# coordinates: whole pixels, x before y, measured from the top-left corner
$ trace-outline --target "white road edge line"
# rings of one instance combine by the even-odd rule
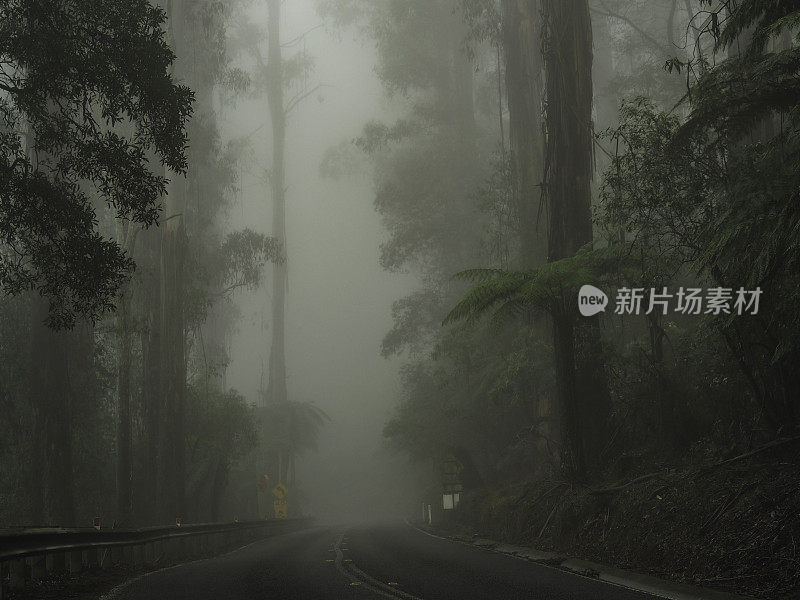
[[[662,600],[706,600],[700,597],[680,596],[666,596],[654,593],[648,589],[644,589],[631,585],[631,586],[616,582],[598,578],[590,578],[573,571],[556,567],[543,562],[531,560],[530,559],[512,554],[497,551],[491,548],[482,547],[459,540],[440,536],[426,531],[415,526],[407,518],[405,520],[406,525],[415,530],[431,537],[450,542],[457,543],[479,550],[487,551],[531,563],[556,571],[560,573],[564,573],[585,579],[592,579],[601,583],[622,589],[635,591]]]
[[[192,564],[216,559],[241,550],[264,540],[256,540],[247,544],[230,550],[224,553],[210,557],[201,558],[184,562],[178,564],[147,572],[130,578],[110,590],[101,596],[98,600],[113,600],[117,598],[122,591],[134,583],[149,576],[169,571]]]

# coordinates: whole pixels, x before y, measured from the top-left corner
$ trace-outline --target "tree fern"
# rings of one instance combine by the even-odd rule
[[[635,263],[631,253],[632,247],[629,243],[592,250],[584,249],[574,256],[546,264],[536,269],[524,271],[489,269],[474,269],[457,273],[456,278],[478,284],[468,291],[445,318],[444,323],[449,324],[461,321],[473,322],[488,313],[502,319],[510,313],[517,314],[528,309],[553,313],[558,312],[577,311],[577,296],[580,288],[586,284],[599,285],[623,278],[628,274]]]

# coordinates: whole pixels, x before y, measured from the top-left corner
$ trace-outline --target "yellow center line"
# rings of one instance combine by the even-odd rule
[[[352,559],[344,558],[344,554],[348,549],[342,547],[344,535],[342,535],[334,545],[334,550],[336,553],[336,558],[334,564],[339,572],[349,580],[349,586],[362,586],[378,595],[389,600],[422,600],[422,599],[399,589],[399,583],[396,581],[381,581],[374,578],[357,567]],[[345,567],[343,563],[350,563]]]

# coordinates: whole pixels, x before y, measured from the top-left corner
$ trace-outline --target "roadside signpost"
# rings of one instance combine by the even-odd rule
[[[274,515],[276,519],[286,519],[288,514],[288,499],[289,489],[282,483],[278,483],[272,491],[274,499],[273,502]]]
[[[461,475],[463,468],[462,463],[451,454],[441,463],[442,489],[442,506],[444,510],[452,510],[456,508],[460,500],[460,495],[463,491],[463,485]]]

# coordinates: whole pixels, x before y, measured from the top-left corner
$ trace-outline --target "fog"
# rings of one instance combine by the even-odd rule
[[[402,598],[491,597],[610,598],[604,564],[754,597],[797,598],[800,408],[800,269],[800,11],[790,0],[0,0],[0,596],[25,588],[36,598],[42,584],[64,598],[88,566],[126,588],[108,597],[264,597],[341,598],[344,590]],[[516,561],[437,538],[528,555],[533,561]],[[586,559],[595,578],[572,578],[566,557]]]
[[[417,283],[412,276],[385,272],[378,264],[379,244],[387,237],[373,206],[374,186],[371,166],[366,159],[357,164],[357,170],[337,181],[320,176],[320,166],[327,150],[356,138],[368,119],[384,119],[394,111],[374,73],[375,57],[369,42],[356,39],[355,33],[322,27],[308,31],[322,23],[312,0],[294,0],[285,5],[283,38],[289,41],[305,34],[301,47],[313,58],[314,67],[308,76],[308,89],[320,86],[288,120],[287,175],[287,248],[289,277],[286,330],[287,382],[290,399],[314,402],[332,418],[320,433],[319,452],[306,454],[298,464],[298,477],[311,511],[317,514],[343,510],[354,515],[402,508],[397,496],[406,493],[404,459],[387,450],[381,429],[399,399],[398,358],[385,359],[380,356],[381,339],[392,326],[391,302],[409,293]],[[223,134],[232,138],[249,136],[253,148],[242,171],[241,192],[230,222],[231,228],[252,227],[270,233],[272,210],[269,188],[263,173],[269,159],[270,129],[266,99],[239,100],[236,110],[224,113]],[[231,339],[228,384],[255,401],[261,385],[265,386],[270,347],[270,279],[258,291],[238,293],[236,301],[243,315]],[[266,24],[266,8],[251,10],[252,19]]]

